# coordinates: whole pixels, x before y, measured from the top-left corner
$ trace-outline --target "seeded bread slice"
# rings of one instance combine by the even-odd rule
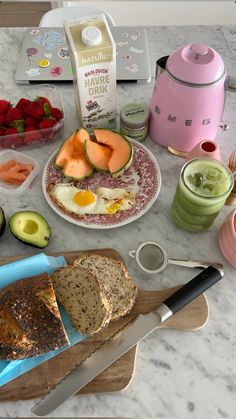
[[[95,275],[82,268],[76,268],[72,266],[68,266],[56,270],[51,277],[58,302],[62,305],[69,315],[75,328],[79,330],[81,334],[88,335],[92,335],[98,332],[106,326],[111,319],[112,309],[112,302],[111,297],[105,285],[99,283],[99,282]]]
[[[122,263],[111,258],[95,254],[87,254],[77,258],[74,262],[74,266],[84,268],[96,276],[100,282],[105,284],[112,297],[112,315],[111,320],[116,320],[126,315],[132,308],[135,302],[137,295],[137,287],[134,281],[130,277],[126,269]]]
[[[17,281],[0,290],[0,358],[12,360],[16,360],[40,355],[63,346],[69,343],[60,315],[51,281],[47,273],[42,274]]]

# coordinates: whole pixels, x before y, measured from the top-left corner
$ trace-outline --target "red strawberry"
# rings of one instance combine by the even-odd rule
[[[21,146],[23,143],[23,141],[22,136],[21,136],[16,128],[10,127],[5,130],[4,147],[7,148],[13,148]]]
[[[36,128],[32,126],[30,128],[30,126],[26,128],[25,132],[24,143],[26,144],[30,144],[41,139],[41,135],[39,131],[34,129]]]
[[[26,107],[24,109],[25,114],[30,117],[37,120],[42,119],[44,115],[44,109],[42,103],[38,102],[40,101],[35,101],[33,102],[32,102]]]
[[[63,116],[61,111],[57,108],[53,107],[52,109],[51,107],[51,113],[52,117],[54,117],[58,122],[61,118],[62,119]]]
[[[16,134],[18,135],[18,130],[17,129],[13,127],[10,127],[5,130],[5,135],[9,135]]]
[[[21,98],[16,105],[16,108],[20,109],[24,114],[24,108],[30,104],[31,102],[30,100],[25,98]]]
[[[47,129],[51,128],[55,125],[56,121],[56,120],[52,118],[50,119],[43,119],[39,122],[38,126],[40,130],[45,129]]]
[[[5,115],[1,114],[0,115],[0,127],[5,126],[6,122],[6,118]]]
[[[10,102],[6,100],[0,100],[0,114],[6,114],[9,109],[10,105]]]
[[[11,126],[12,122],[16,120],[22,120],[23,116],[22,111],[17,108],[13,108],[15,107],[12,108],[11,107],[7,113],[6,117],[6,121],[8,126]]]
[[[35,126],[33,127],[37,128],[37,121],[34,119],[30,117],[25,117],[24,122],[25,120],[25,126],[27,127],[31,126],[31,127]]]
[[[5,129],[1,128],[0,129],[0,137],[5,135]]]
[[[38,101],[42,103],[44,105],[46,103],[47,103],[51,106],[49,107],[52,107],[50,102],[49,99],[45,98],[47,97],[40,96],[38,97],[37,97],[36,101]]]

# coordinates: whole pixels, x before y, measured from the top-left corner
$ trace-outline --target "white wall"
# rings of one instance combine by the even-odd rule
[[[236,5],[233,0],[217,1],[212,0],[210,1],[187,1],[166,1],[152,0],[154,1],[142,0],[138,1],[134,0],[115,0],[95,1],[86,0],[82,1],[59,1],[60,4],[75,6],[80,5],[100,8],[109,12],[115,21],[117,25],[192,25],[207,24],[211,25],[218,24],[236,24]]]

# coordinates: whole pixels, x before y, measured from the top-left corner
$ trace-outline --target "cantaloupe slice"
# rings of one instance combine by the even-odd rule
[[[73,141],[75,134],[76,133],[72,133],[65,141],[60,148],[55,158],[55,166],[58,168],[62,169],[64,165],[67,160],[73,157],[73,151],[74,153],[73,145]]]
[[[131,143],[124,137],[119,133],[110,130],[97,128],[98,129],[94,129],[94,132],[97,142],[106,145],[112,149],[112,154],[110,159],[108,163],[108,167],[110,172],[113,177],[116,177],[122,174],[125,170],[129,168],[132,162],[133,156],[133,148]]]
[[[81,129],[77,130],[73,139],[73,144],[75,155],[84,155],[84,144],[85,140],[88,141],[90,140],[90,136],[88,132],[83,128],[79,128]]]
[[[92,175],[93,171],[93,168],[91,167],[86,159],[85,155],[81,155],[76,158],[71,158],[67,160],[64,164],[62,171],[63,175],[72,179],[78,180],[82,180]]]
[[[85,154],[86,158],[90,165],[96,169],[96,170],[104,172],[109,172],[109,168],[108,164],[112,154],[112,152],[111,148],[99,144],[92,141],[89,141],[85,140],[84,145]]]

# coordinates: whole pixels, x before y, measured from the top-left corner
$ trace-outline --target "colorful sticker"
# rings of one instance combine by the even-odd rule
[[[37,54],[38,51],[37,48],[31,47],[32,48],[27,48],[25,52],[26,52],[29,62],[30,66],[31,64],[31,57],[36,54]]]
[[[137,73],[135,72],[139,71],[139,69],[137,65],[137,64],[134,63],[132,64],[128,67],[125,67],[126,70],[132,73]]]
[[[130,51],[135,53],[140,54],[144,52],[144,50],[140,50],[135,48],[131,46],[130,49]]]
[[[61,34],[57,32],[54,30],[49,30],[48,32],[42,33],[37,36],[34,40],[36,43],[44,47],[46,51],[50,52],[54,49],[61,45],[61,44],[65,43],[65,37]]]
[[[50,65],[50,61],[46,59],[41,59],[40,61],[39,59],[38,65],[39,67],[44,68],[49,66]]]
[[[68,47],[63,47],[59,49],[57,53],[60,58],[64,59],[68,59],[70,58],[69,49]]]
[[[32,68],[24,72],[29,76],[27,77],[33,77],[38,76],[40,75],[40,71],[38,67],[36,68]]]
[[[33,35],[38,33],[40,31],[38,29],[34,29],[29,33],[33,34]]]
[[[128,45],[128,41],[121,41],[116,44],[120,47]]]
[[[138,39],[138,38],[141,34],[141,32],[133,30],[131,32],[131,39],[134,41]]]
[[[52,57],[52,53],[45,53],[44,56],[45,57],[50,60]]]
[[[131,58],[131,56],[129,55],[123,55],[122,58],[126,60],[130,60]]]
[[[55,66],[50,70],[50,74],[55,77],[56,77],[60,76],[63,72],[63,68],[59,66]]]
[[[123,38],[127,38],[129,34],[126,32],[122,33],[121,34],[122,39]]]

